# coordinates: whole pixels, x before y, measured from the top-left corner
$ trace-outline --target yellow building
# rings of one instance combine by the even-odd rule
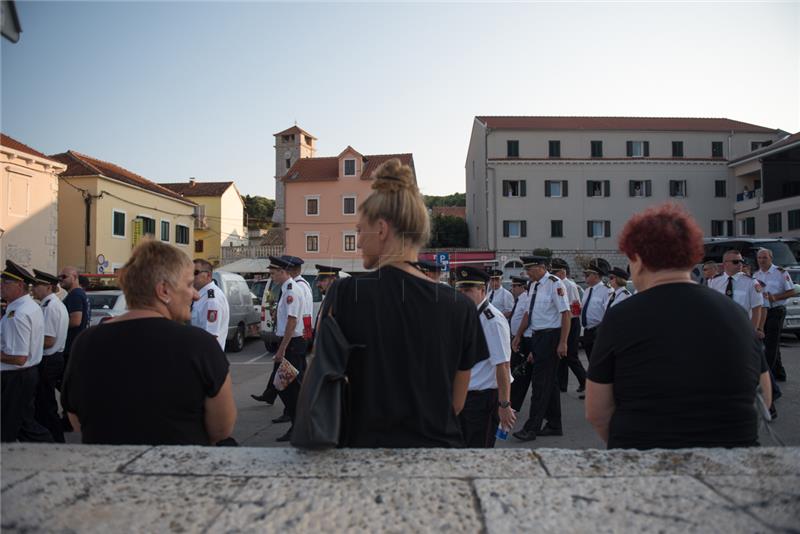
[[[2,180],[0,184],[0,265],[5,266],[5,260],[9,259],[29,269],[35,268],[52,273],[57,271],[58,197],[58,174],[67,167],[5,134],[0,134],[0,163],[2,167]]]
[[[223,182],[199,182],[192,178],[188,182],[159,184],[174,192],[197,203],[197,215],[195,223],[194,257],[207,260],[217,266],[222,258],[222,247],[246,245],[248,241],[247,232],[244,222],[244,203],[233,181]]]
[[[195,203],[168,189],[114,164],[102,161],[70,150],[50,157],[68,167],[60,176],[58,198],[59,211],[58,224],[58,266],[73,265],[83,272],[96,273],[112,273],[126,262],[134,245],[145,235],[150,235],[183,249],[191,257],[193,242]]]

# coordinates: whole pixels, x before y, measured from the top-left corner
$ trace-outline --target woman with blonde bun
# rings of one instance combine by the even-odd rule
[[[471,369],[476,362],[488,357],[488,351],[473,303],[455,290],[430,280],[414,266],[420,249],[430,238],[430,220],[412,169],[397,159],[391,159],[380,166],[373,175],[372,194],[359,206],[358,243],[367,273],[340,280],[335,291],[334,314],[349,343],[364,345],[351,356],[347,369],[350,385],[350,408],[344,445],[352,447],[460,447],[463,443],[457,415],[464,406]]]

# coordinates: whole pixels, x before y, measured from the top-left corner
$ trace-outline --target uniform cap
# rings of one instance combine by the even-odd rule
[[[415,264],[422,272],[429,273],[437,273],[443,271],[443,266],[434,262],[428,261],[419,261]]]
[[[584,273],[590,272],[591,273],[595,273],[601,276],[605,276],[607,273],[603,267],[597,259],[592,259],[584,269]]]
[[[479,286],[483,287],[488,281],[490,277],[488,273],[484,270],[469,266],[462,266],[455,270],[456,282],[456,287],[475,286]]]
[[[520,258],[525,268],[529,267],[542,265],[546,266],[548,263],[548,258],[544,256],[533,255],[529,256],[523,256]]]
[[[489,274],[491,278],[502,278],[503,274],[503,271],[496,269],[489,269]]]
[[[298,257],[287,255],[283,255],[279,257],[287,262],[290,267],[298,267],[304,265],[304,260]]]
[[[527,286],[528,282],[528,279],[520,277],[513,276],[511,277],[512,285],[518,285]]]
[[[317,275],[317,279],[329,277],[338,277],[339,273],[342,269],[339,267],[326,266],[317,264],[315,267],[318,271]]]
[[[559,258],[553,258],[550,263],[552,270],[569,270],[569,265],[565,259]]]
[[[622,279],[627,280],[629,279],[629,275],[627,271],[618,267],[614,267],[610,270],[609,274]]]
[[[10,260],[6,260],[6,266],[0,275],[3,280],[12,280],[21,281],[27,284],[32,284],[35,280],[34,276],[24,268]]]
[[[57,276],[35,269],[34,270],[35,279],[34,284],[39,284],[54,285],[58,284],[59,280]]]
[[[270,263],[268,268],[273,268],[283,270],[289,269],[292,265],[286,258],[285,256],[275,257],[277,256],[269,256]]]

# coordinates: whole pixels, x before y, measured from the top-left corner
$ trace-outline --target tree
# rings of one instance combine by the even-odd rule
[[[275,207],[275,200],[255,195],[246,195],[244,198],[244,212],[248,228],[260,228],[262,229],[269,228]]]
[[[424,195],[424,200],[426,205],[429,209],[438,206],[449,206],[466,207],[466,193],[455,193],[447,196],[434,196]]]
[[[431,218],[431,241],[429,247],[433,248],[456,247],[460,248],[469,246],[468,233],[468,227],[466,221],[459,217],[438,215]]]

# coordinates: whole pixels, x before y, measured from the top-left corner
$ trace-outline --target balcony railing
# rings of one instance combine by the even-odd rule
[[[270,256],[279,256],[284,254],[285,248],[283,245],[260,245],[256,246],[249,245],[245,246],[241,246],[221,247],[221,263],[226,264],[240,259],[249,258],[266,258]]]
[[[741,202],[761,197],[761,189],[757,189],[752,191],[744,191],[736,195],[736,201]]]

